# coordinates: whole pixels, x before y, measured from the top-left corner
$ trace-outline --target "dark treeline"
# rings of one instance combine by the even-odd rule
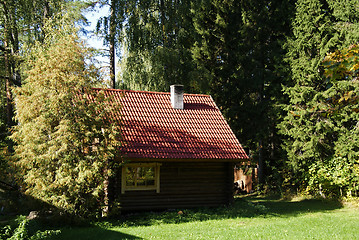
[[[355,139],[346,139],[354,145],[341,153],[338,159],[339,145],[344,143],[338,129],[342,127],[351,135],[355,135],[358,114],[352,114],[345,124],[336,118],[315,116],[312,109],[324,104],[316,97],[329,89],[328,78],[323,75],[322,61],[329,52],[347,47],[358,42],[358,0],[341,1],[327,0],[281,0],[272,1],[234,0],[220,1],[212,0],[148,1],[118,1],[119,5],[124,11],[120,22],[116,29],[121,29],[117,43],[121,54],[120,66],[121,70],[117,77],[117,87],[140,90],[168,91],[170,84],[183,83],[187,92],[210,94],[215,100],[243,145],[250,149],[255,163],[259,163],[259,172],[260,182],[268,189],[281,192],[294,190],[314,194],[342,196],[356,194],[357,186],[358,151]],[[356,83],[351,82],[347,88],[356,88]],[[328,125],[336,125],[337,130],[329,129]],[[341,89],[343,95],[347,90]],[[345,171],[335,170],[345,168]]]
[[[329,90],[332,85],[328,85],[328,77],[324,76],[322,62],[326,54],[337,49],[346,48],[358,42],[358,18],[355,13],[359,10],[359,1],[305,0],[256,1],[250,0],[234,1],[210,1],[206,0],[178,1],[118,1],[119,5],[124,11],[116,29],[120,29],[117,40],[121,55],[120,65],[121,69],[117,76],[117,87],[140,90],[168,91],[169,85],[176,83],[183,83],[187,92],[210,94],[215,100],[243,145],[249,148],[255,163],[259,163],[259,172],[260,182],[268,189],[281,192],[294,190],[314,194],[342,196],[356,194],[358,161],[357,154],[357,144],[355,139],[348,140],[353,146],[343,151],[338,159],[339,145],[343,143],[338,129],[342,127],[352,136],[356,130],[357,114],[352,114],[344,126],[341,120],[315,116],[312,109],[324,104],[315,96]],[[351,82],[347,88],[356,88],[356,82]],[[327,128],[330,124],[338,125],[336,130]],[[348,170],[338,172],[343,167]],[[342,95],[348,90],[342,89]],[[326,177],[327,173],[334,176]]]
[[[339,77],[332,74],[324,74],[328,68],[336,67],[335,61],[322,62],[329,52],[352,48],[359,41],[359,0],[270,0],[266,1],[248,0],[122,0],[82,1],[46,0],[0,0],[0,43],[1,119],[0,123],[2,150],[0,167],[6,168],[12,151],[12,144],[8,137],[14,123],[14,104],[11,87],[20,85],[26,78],[26,66],[23,62],[33,43],[44,41],[46,33],[43,28],[47,19],[62,11],[67,11],[75,23],[82,19],[81,10],[88,7],[109,5],[109,14],[98,21],[97,34],[102,37],[109,50],[112,87],[137,90],[168,91],[171,84],[183,84],[186,92],[209,94],[213,97],[243,146],[249,148],[255,164],[259,164],[260,183],[263,189],[281,193],[298,192],[326,196],[355,196],[359,187],[358,108],[358,84],[355,65]],[[343,60],[359,53],[352,50],[351,55],[342,55]],[[115,77],[114,64],[118,64],[120,70]],[[115,49],[120,60],[114,63]]]

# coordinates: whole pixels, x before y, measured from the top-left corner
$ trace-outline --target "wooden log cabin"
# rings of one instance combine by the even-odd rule
[[[172,85],[170,93],[120,90],[108,89],[104,91],[106,96],[111,96],[111,99],[121,105],[121,117],[120,121],[123,138],[123,144],[121,148],[121,156],[116,160],[125,162],[113,181],[110,190],[111,199],[124,211],[176,209],[205,206],[216,206],[229,203],[233,200],[234,162],[247,161],[248,157],[213,100],[209,95],[184,94],[182,85]]]

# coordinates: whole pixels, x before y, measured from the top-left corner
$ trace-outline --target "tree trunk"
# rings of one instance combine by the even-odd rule
[[[110,50],[109,48],[110,54],[110,78],[112,86],[112,88],[116,89],[116,81],[115,62],[115,8],[116,0],[112,0],[110,8],[110,26],[109,30],[110,44]]]
[[[6,74],[5,78],[6,100],[6,106],[7,122],[7,126],[9,130],[13,125],[13,116],[14,118],[12,101],[11,85],[11,81],[10,79],[11,75],[11,71],[8,59],[8,54],[6,50],[5,53],[5,64]],[[7,45],[5,40],[5,48],[7,48],[6,45]]]
[[[13,108],[12,103],[11,82],[11,65],[9,59],[9,34],[10,36],[9,30],[9,12],[8,8],[7,3],[5,0],[3,3],[3,7],[5,15],[4,34],[4,52],[5,74],[5,80],[6,102],[6,112],[7,116],[6,117],[8,130],[9,129],[13,126]]]
[[[264,180],[264,171],[263,150],[263,134],[267,133],[264,129],[264,123],[263,125],[265,114],[264,116],[264,111],[262,108],[259,122],[260,130],[259,149],[259,154],[258,152],[259,157],[258,162],[258,181],[260,189],[263,185],[265,181]],[[261,61],[260,62],[260,78],[261,82],[259,88],[259,105],[263,107],[264,101],[264,82],[265,84],[264,74],[262,69],[265,69],[265,65],[262,60],[264,56],[260,56]],[[259,55],[262,55],[262,51],[261,54]]]
[[[160,0],[160,16],[162,28],[162,34],[163,42],[163,46],[164,48],[166,46],[165,42],[166,44],[166,36],[165,21],[166,21],[165,18],[165,9],[164,0]]]
[[[258,156],[259,154],[258,161],[258,182],[260,186],[260,188],[263,183],[264,183],[264,179],[262,178],[264,178],[263,169],[264,166],[263,161],[263,145],[262,140],[259,140],[259,151]]]
[[[44,6],[44,12],[43,17],[45,22],[50,16],[50,9],[49,2],[47,1],[45,1]]]
[[[105,178],[103,182],[104,186],[104,193],[103,202],[102,213],[102,217],[108,217],[109,213],[109,177],[107,173],[107,169],[105,169],[104,174],[105,174]]]

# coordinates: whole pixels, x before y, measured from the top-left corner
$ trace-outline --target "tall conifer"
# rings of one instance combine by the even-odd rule
[[[283,102],[283,98],[280,92],[280,87],[286,79],[286,68],[283,59],[284,51],[282,47],[290,31],[289,22],[293,8],[292,1],[254,1],[250,0],[242,1],[200,1],[195,1],[193,9],[194,13],[194,25],[198,36],[192,50],[195,61],[201,73],[200,78],[202,89],[206,89],[214,98],[243,144],[250,148],[254,157],[254,162],[259,161],[261,179],[264,183],[264,176],[273,176],[272,172],[279,172],[278,168],[270,170],[279,166],[279,137],[276,133],[276,123],[279,116],[279,104]],[[264,168],[264,164],[267,168],[266,173]]]
[[[287,114],[281,125],[281,131],[288,136],[285,147],[293,174],[291,180],[296,183],[296,187],[312,189],[323,195],[324,184],[327,188],[331,183],[323,179],[320,173],[327,166],[331,164],[335,150],[338,133],[334,122],[326,116],[326,105],[324,97],[331,89],[332,85],[324,78],[321,63],[327,53],[337,48],[347,46],[359,40],[359,36],[354,26],[358,26],[358,18],[352,13],[358,4],[358,0],[346,1],[298,0],[296,7],[296,15],[292,24],[294,36],[288,43],[288,56],[293,82],[283,89],[291,100],[285,109]]]

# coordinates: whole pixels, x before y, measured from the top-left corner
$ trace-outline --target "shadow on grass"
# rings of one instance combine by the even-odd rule
[[[268,217],[274,216],[283,217],[288,217],[307,213],[320,212],[324,212],[342,208],[342,206],[339,202],[313,199],[307,200],[294,201],[282,200],[278,198],[273,198],[250,196],[245,197],[239,197],[235,198],[234,203],[230,206],[224,206],[216,208],[179,209],[175,211],[141,213],[129,214],[123,215],[115,219],[111,219],[107,221],[97,222],[96,225],[105,228],[118,227],[149,226],[163,224],[174,224],[198,221],[230,219],[241,217],[246,218],[261,217],[259,216]]]
[[[142,239],[142,238],[123,233],[116,231],[112,231],[92,224],[84,219],[64,213],[52,206],[42,201],[20,193],[20,192],[15,189],[4,189],[0,185],[0,239],[16,239],[16,231],[18,238],[22,233],[25,237],[20,239],[51,239],[55,240],[62,239],[88,240],[93,239],[95,240],[100,239],[113,240],[124,239]],[[25,217],[32,211],[37,212],[38,218],[29,220]],[[39,231],[45,234],[47,238],[36,238],[35,236]],[[60,229],[61,232],[56,234],[55,232]]]
[[[275,216],[284,218],[309,213],[322,212],[326,212],[342,208],[342,206],[339,202],[313,199],[307,199],[296,201],[289,201],[276,198],[253,196],[236,197],[234,203],[229,206],[223,206],[215,208],[177,209],[178,210],[159,212],[146,212],[121,215],[119,217],[91,223],[87,222],[79,225],[71,222],[71,218],[67,218],[53,219],[49,222],[45,217],[46,222],[36,221],[31,221],[34,226],[30,225],[30,229],[61,229],[61,233],[48,238],[53,240],[64,239],[74,239],[78,240],[87,239],[104,239],[108,240],[115,239],[142,239],[142,238],[117,231],[111,230],[114,228],[123,228],[141,226],[150,226],[164,224],[176,224],[200,221],[232,219],[239,218],[270,217]]]
[[[339,209],[343,207],[342,203],[338,201],[321,199],[305,199],[294,201],[287,200],[283,200],[278,198],[254,197],[247,197],[246,199],[256,206],[264,206],[266,215],[286,217],[293,216],[305,213],[324,212],[331,211],[337,209]]]

